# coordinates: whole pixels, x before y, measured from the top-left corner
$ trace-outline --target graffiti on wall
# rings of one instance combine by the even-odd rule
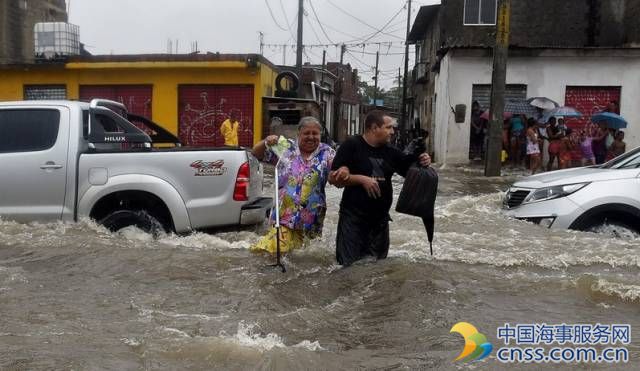
[[[129,112],[152,119],[152,89],[150,86],[122,85],[107,86],[103,85],[82,85],[80,88],[80,100],[88,102],[95,98],[109,99],[124,104],[127,108]]]
[[[595,114],[604,111],[612,100],[617,103],[617,109],[619,114],[620,91],[620,87],[573,87],[569,86],[566,88],[565,101],[565,105],[575,108],[585,116],[574,118],[568,118],[566,121],[567,126],[573,129],[578,129],[582,128],[590,121],[590,117]]]
[[[234,87],[224,88],[205,88],[196,90],[192,88],[181,89],[178,135],[182,143],[188,146],[221,146],[225,143],[220,128],[223,122],[229,118],[232,112],[236,112],[236,118],[239,122],[238,135],[240,146],[251,147],[253,143],[253,91],[249,97],[245,91],[234,91]]]

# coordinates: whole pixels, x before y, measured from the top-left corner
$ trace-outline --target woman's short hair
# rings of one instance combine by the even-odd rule
[[[321,132],[322,130],[322,126],[317,118],[316,118],[312,116],[306,116],[301,118],[298,124],[297,129],[299,133],[305,125],[313,124],[317,125]]]

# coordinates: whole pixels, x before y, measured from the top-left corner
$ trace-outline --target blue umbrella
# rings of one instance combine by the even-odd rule
[[[627,121],[621,116],[617,114],[610,112],[603,112],[595,114],[591,117],[591,121],[596,123],[603,122],[605,123],[607,127],[614,129],[621,129],[627,127]]]

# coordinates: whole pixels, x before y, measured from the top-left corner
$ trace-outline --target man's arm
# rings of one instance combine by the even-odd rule
[[[399,174],[404,177],[410,167],[414,162],[418,162],[421,166],[426,167],[430,166],[431,162],[431,159],[429,155],[426,151],[422,153],[418,154],[406,154],[399,150],[394,149],[395,166],[394,170]]]
[[[329,183],[339,188],[342,188],[348,186],[362,186],[371,198],[377,198],[381,196],[381,191],[379,187],[378,181],[371,177],[363,175],[351,175],[347,167],[345,166],[331,172],[329,176]]]

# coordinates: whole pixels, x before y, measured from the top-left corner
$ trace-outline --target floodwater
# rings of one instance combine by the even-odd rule
[[[436,207],[436,237],[431,257],[421,220],[392,212],[390,257],[383,261],[367,260],[344,270],[334,263],[334,241],[340,191],[328,186],[330,205],[323,238],[285,258],[286,274],[267,266],[273,260],[249,253],[248,247],[260,237],[260,230],[182,236],[166,235],[157,239],[134,229],[112,234],[88,220],[77,224],[20,224],[0,220],[0,370],[185,370],[189,369],[258,370],[317,370],[510,369],[640,369],[640,343],[636,340],[640,325],[640,238],[615,239],[603,234],[551,230],[505,217],[501,212],[501,194],[518,175],[485,179],[480,170],[471,168],[440,169],[440,187]],[[628,364],[505,364],[497,361],[495,350],[506,345],[496,337],[496,329],[504,324],[630,324],[632,330]],[[452,362],[465,345],[462,337],[449,331],[459,320],[472,323],[492,342],[495,351],[486,359],[473,363]],[[398,178],[396,196],[402,184]]]

